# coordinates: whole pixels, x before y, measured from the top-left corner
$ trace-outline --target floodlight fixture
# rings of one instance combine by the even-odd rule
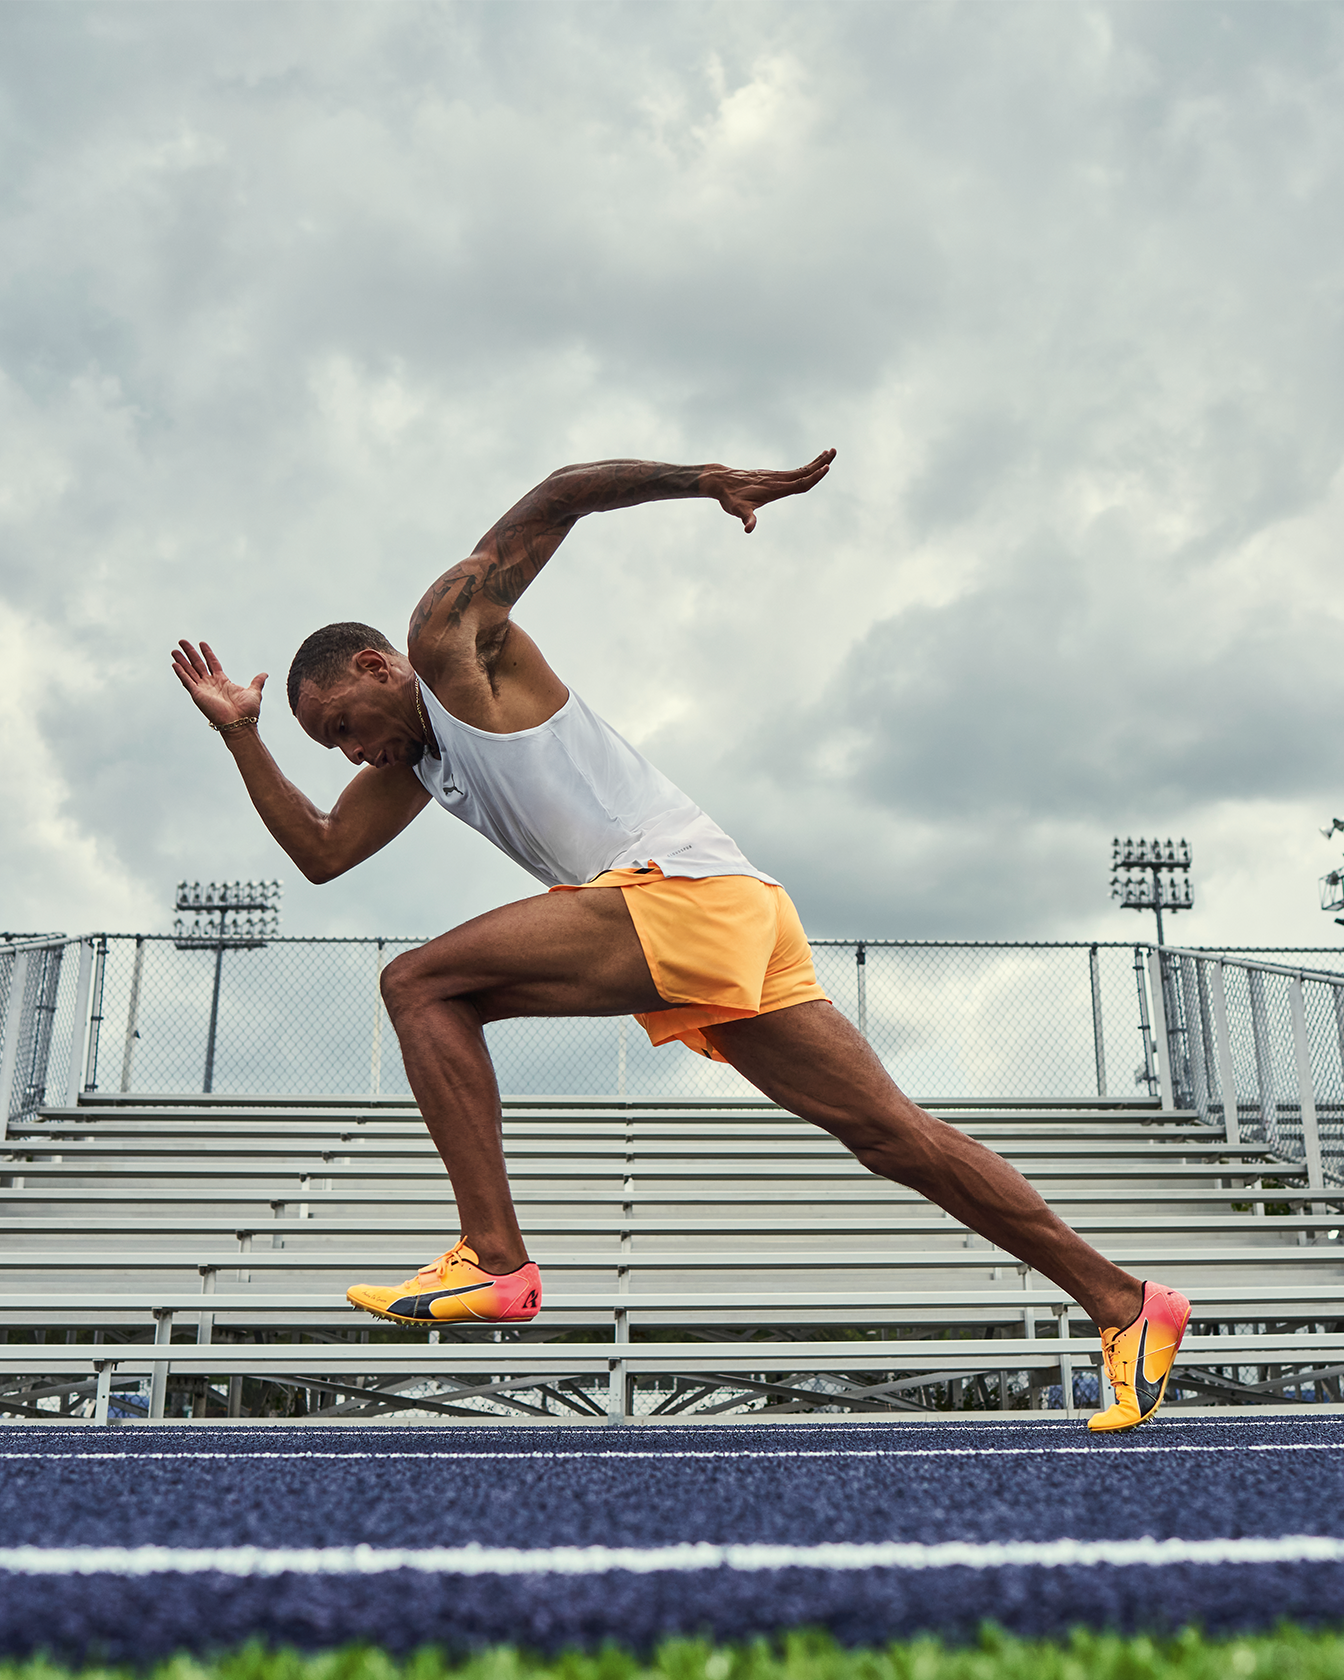
[[[279,934],[281,887],[280,881],[178,882],[175,898],[174,938],[177,950],[206,949],[216,953],[202,1092],[212,1093],[213,1084],[223,957],[225,950],[257,949]]]
[[[1111,894],[1123,908],[1154,911],[1156,919],[1158,946],[1164,945],[1163,910],[1173,913],[1194,908],[1192,885],[1189,873],[1193,861],[1189,841],[1130,839],[1113,839]]]
[[[1319,880],[1320,907],[1323,912],[1332,912],[1344,909],[1344,868],[1335,868]],[[1336,832],[1344,831],[1344,819],[1336,817],[1331,819],[1329,825],[1319,831],[1328,842]],[[1344,918],[1336,916],[1335,921],[1344,925]]]
[[[253,948],[278,935],[282,887],[278,880],[219,883],[179,882],[176,890],[174,936],[178,948]]]

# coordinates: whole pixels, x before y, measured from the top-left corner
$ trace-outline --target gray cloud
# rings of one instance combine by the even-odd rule
[[[1093,932],[1118,925],[1105,900],[1105,845],[1126,826],[1191,832],[1209,909],[1190,937],[1322,938],[1307,814],[1338,806],[1337,562],[1342,494],[1344,9],[1337,5],[518,4],[49,6],[17,0],[0,12],[0,436],[0,639],[11,668],[0,721],[17,797],[1,846],[8,923],[163,920],[176,875],[284,873],[290,928],[421,931],[528,889],[524,877],[430,814],[388,855],[324,890],[304,888],[253,819],[230,767],[166,673],[175,636],[205,634],[242,674],[272,669],[267,738],[314,798],[333,798],[342,778],[287,719],[278,683],[296,641],[323,618],[359,615],[399,634],[417,594],[523,489],[561,461],[609,454],[790,461],[839,445],[838,469],[811,503],[772,510],[749,542],[710,508],[661,508],[587,522],[521,609],[559,668],[790,883],[817,931]]]

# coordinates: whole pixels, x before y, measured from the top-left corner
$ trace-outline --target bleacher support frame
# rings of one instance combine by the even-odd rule
[[[446,1183],[414,1110],[404,1103],[98,1097],[18,1123],[10,1139],[0,1257],[0,1410],[13,1418],[68,1417],[169,1419],[170,1378],[196,1380],[196,1415],[242,1416],[245,1381],[305,1397],[305,1417],[332,1422],[392,1416],[592,1419],[782,1417],[800,1412],[909,1417],[975,1398],[983,1405],[1038,1404],[1056,1386],[1066,1414],[1080,1407],[1074,1379],[1099,1371],[1096,1333],[1058,1289],[904,1190],[869,1176],[831,1140],[764,1102],[721,1107],[569,1099],[511,1101],[505,1119],[511,1170],[552,1234],[534,1238],[547,1282],[546,1313],[529,1327],[411,1332],[347,1314],[342,1289],[358,1275],[391,1276],[414,1261],[399,1197],[423,1183],[453,1221]],[[1184,1401],[1251,1404],[1298,1393],[1335,1402],[1344,1368],[1344,1247],[1333,1224],[1339,1202],[1263,1145],[1143,1098],[1035,1105],[930,1103],[1017,1162],[1078,1226],[1098,1193],[1130,1201],[1107,1219],[1123,1233],[1107,1248],[1132,1269],[1159,1268],[1191,1293],[1196,1317],[1178,1372]],[[201,1214],[226,1181],[261,1213],[303,1181],[301,1217],[220,1221]],[[89,1234],[77,1200],[112,1183],[124,1204],[113,1229]],[[135,1162],[169,1151],[176,1185],[136,1183]],[[343,1199],[367,1196],[359,1248],[341,1236]],[[57,1217],[43,1212],[42,1174],[58,1174],[71,1201]],[[390,1155],[405,1162],[393,1180],[362,1177]],[[642,1211],[691,1197],[696,1218]],[[15,1342],[40,1329],[80,1340]]]

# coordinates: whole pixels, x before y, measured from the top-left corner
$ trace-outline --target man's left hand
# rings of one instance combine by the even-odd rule
[[[807,492],[825,477],[836,454],[835,449],[827,449],[802,468],[787,471],[739,470],[716,465],[706,466],[701,475],[701,493],[716,498],[725,512],[742,521],[745,532],[750,533],[756,526],[756,508],[782,498]]]

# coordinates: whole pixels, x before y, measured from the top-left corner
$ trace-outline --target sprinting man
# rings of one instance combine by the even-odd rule
[[[539,1310],[543,1288],[517,1222],[503,1157],[500,1097],[482,1028],[507,1017],[634,1014],[655,1045],[675,1040],[734,1067],[774,1103],[832,1133],[871,1171],[907,1186],[1068,1291],[1099,1327],[1116,1403],[1090,1420],[1092,1430],[1130,1429],[1157,1412],[1191,1308],[1178,1291],[1131,1277],[1082,1241],[1004,1159],[911,1102],[817,983],[808,943],[791,900],[705,813],[584,704],[511,617],[513,607],[581,516],[670,498],[707,498],[753,531],[760,506],[810,491],[828,474],[833,449],[796,471],[750,471],[617,460],[561,468],[526,495],[424,594],[410,621],[407,654],[366,624],[334,622],[305,639],[288,671],[288,701],[306,734],[359,767],[329,813],[318,809],[280,770],[258,733],[265,673],[245,687],[230,680],[208,644],[183,641],[173,655],[177,677],[233,755],[258,814],[290,859],[316,884],[340,876],[392,841],[433,799],[493,843],[550,890],[485,914],[391,961],[381,985],[417,1104],[453,1184],[462,1238],[396,1286],[353,1285],[351,1303],[403,1324],[527,1321]]]

